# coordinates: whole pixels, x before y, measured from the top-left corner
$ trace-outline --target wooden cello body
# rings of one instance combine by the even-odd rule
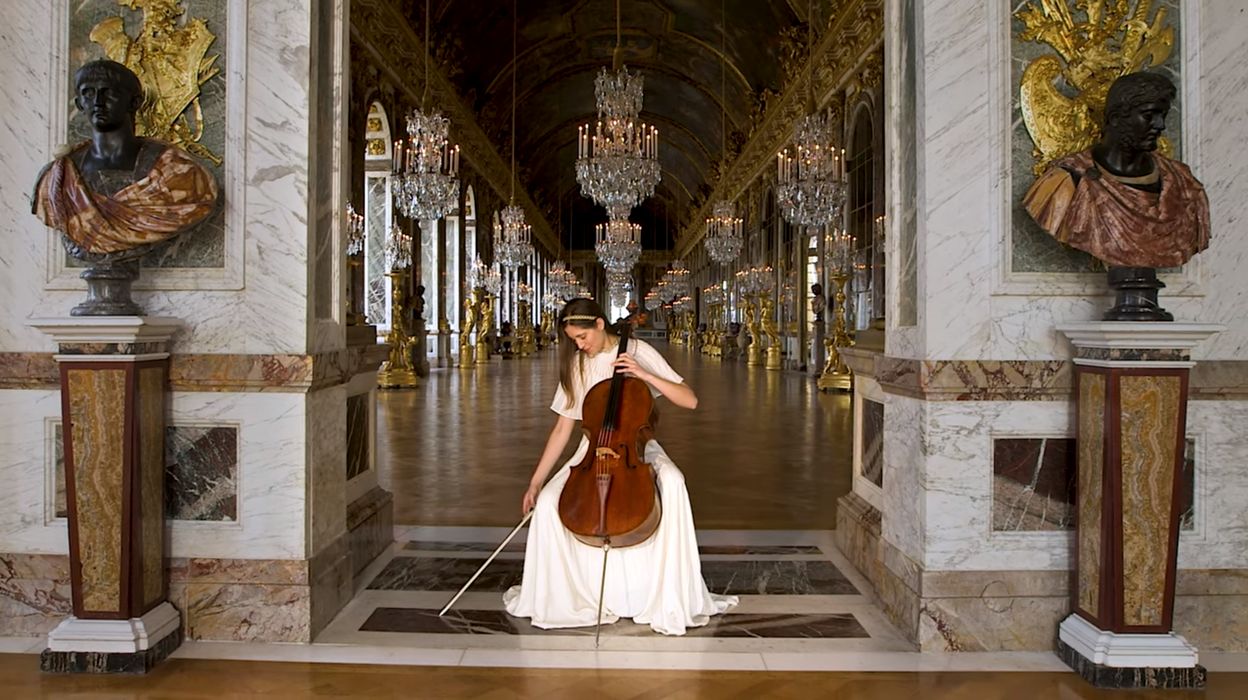
[[[644,446],[653,436],[652,418],[654,403],[647,383],[617,372],[611,378],[597,383],[587,392],[582,405],[582,427],[589,441],[589,449],[580,463],[572,467],[560,497],[558,511],[563,524],[577,539],[591,546],[625,547],[645,542],[656,530],[661,518],[661,505],[653,466],[644,461]],[[619,353],[627,352],[628,328],[620,337]]]

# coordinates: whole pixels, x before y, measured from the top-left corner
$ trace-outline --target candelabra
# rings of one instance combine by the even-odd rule
[[[837,232],[829,235],[826,245],[828,251],[826,256],[828,275],[835,287],[832,330],[825,342],[827,358],[823,371],[817,383],[819,390],[849,391],[852,387],[852,375],[840,351],[855,344],[847,330],[845,310],[846,294],[845,287],[851,277],[854,243],[853,237],[844,232]]]
[[[396,226],[392,226],[386,239],[385,252],[386,276],[390,279],[391,297],[390,328],[386,340],[390,347],[390,356],[382,365],[378,373],[378,385],[382,388],[409,388],[417,385],[417,379],[409,359],[412,341],[406,325],[407,301],[404,289],[407,283],[407,271],[412,263],[412,238]]]
[[[362,255],[365,247],[365,224],[364,217],[356,212],[353,205],[348,203],[345,213],[346,251],[348,271],[348,290],[346,302],[347,320],[348,325],[359,325],[365,322],[363,310],[362,277],[358,271],[363,265]]]
[[[476,300],[474,298],[472,284],[465,286],[465,297],[463,301],[464,310],[459,339],[459,368],[469,368],[474,366],[474,346],[472,338],[472,332],[475,325],[475,320],[477,312]]]
[[[760,323],[763,332],[768,338],[768,345],[766,349],[765,367],[769,370],[778,370],[782,369],[780,340],[775,318],[776,306],[773,297],[768,294],[760,295]]]
[[[476,364],[480,365],[487,364],[491,361],[491,350],[489,336],[493,326],[494,316],[494,298],[499,288],[495,285],[492,290],[488,285],[489,278],[487,275],[487,286],[477,288],[474,292],[478,310],[477,325]]]
[[[535,333],[531,315],[531,304],[533,297],[533,288],[526,283],[522,282],[517,286],[518,316],[516,327],[516,335],[518,346],[518,355],[522,357],[527,356],[536,351]]]

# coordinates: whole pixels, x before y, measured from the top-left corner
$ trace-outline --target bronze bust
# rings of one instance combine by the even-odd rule
[[[114,61],[100,60],[85,64],[75,73],[75,105],[87,116],[93,136],[50,162],[37,177],[32,210],[46,225],[59,231],[68,254],[92,265],[81,274],[88,284],[88,300],[70,312],[74,315],[140,315],[142,310],[129,299],[129,285],[137,270],[137,258],[167,240],[198,225],[212,214],[218,203],[218,187],[214,175],[184,151],[161,141],[135,135],[135,114],[145,99],[141,82],[131,70]]]
[[[1061,242],[1088,253],[1107,265],[1110,286],[1118,292],[1117,305],[1105,315],[1105,320],[1173,320],[1171,316],[1157,305],[1156,291],[1164,285],[1156,279],[1156,268],[1178,267],[1208,246],[1210,235],[1208,203],[1204,188],[1183,163],[1170,159],[1156,151],[1176,89],[1171,80],[1157,73],[1140,72],[1119,77],[1108,90],[1102,139],[1090,149],[1058,159],[1030,188],[1022,204],[1039,225]]]

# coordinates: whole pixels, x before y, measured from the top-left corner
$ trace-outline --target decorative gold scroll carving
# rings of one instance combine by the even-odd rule
[[[1126,0],[1032,0],[1014,15],[1025,25],[1018,39],[1047,44],[1056,52],[1035,58],[1025,69],[1021,80],[1020,97],[1023,119],[1034,145],[1035,175],[1042,174],[1053,160],[1088,148],[1099,138],[1108,88],[1118,77],[1166,62],[1174,47],[1174,28],[1166,22],[1166,7],[1155,8],[1156,0]],[[1172,154],[1171,142],[1163,138],[1158,147],[1168,156]]]
[[[798,64],[799,73],[788,80],[781,95],[768,100],[762,120],[713,189],[679,234],[676,247],[678,257],[687,257],[705,234],[705,221],[710,213],[711,203],[722,199],[735,200],[769,165],[774,172],[776,155],[789,139],[794,125],[806,109],[808,86],[813,79],[815,96],[827,96],[857,69],[864,57],[879,50],[883,40],[883,0],[840,0],[834,8],[833,19],[819,38],[809,61]]]
[[[167,141],[217,165],[222,164],[222,158],[200,143],[204,132],[203,114],[199,97],[203,86],[221,72],[214,64],[220,55],[207,55],[216,38],[202,19],[189,18],[179,26],[178,20],[187,13],[180,0],[116,0],[120,7],[143,13],[143,22],[137,36],[133,38],[126,34],[122,16],[110,17],[98,23],[89,33],[90,40],[100,46],[111,60],[124,64],[139,76],[144,92],[144,100],[136,116],[136,130],[139,135]]]
[[[423,90],[424,51],[422,39],[416,34],[394,0],[352,0],[350,15],[351,41],[359,44],[380,69],[415,103],[420,104]],[[478,123],[472,110],[466,105],[436,62],[429,67],[429,101],[446,112],[451,121],[452,138],[459,144],[464,160],[478,171],[492,190],[502,196],[510,192],[511,169]],[[538,207],[523,187],[517,187],[515,203],[525,210],[535,241],[553,255],[561,249],[544,211]]]

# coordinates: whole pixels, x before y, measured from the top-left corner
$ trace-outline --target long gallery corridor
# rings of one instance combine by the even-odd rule
[[[661,404],[657,438],[686,476],[698,529],[830,530],[834,528],[836,500],[850,490],[852,451],[850,400],[847,393],[818,393],[812,380],[794,372],[776,372],[706,357],[685,347],[654,343],[700,397],[699,408],[691,412]],[[527,358],[495,362],[466,371],[454,369],[434,371],[418,390],[380,393],[377,423],[377,464],[381,486],[394,494],[397,525],[450,526],[512,526],[519,518],[520,500],[556,416],[549,408],[559,378],[554,348]],[[564,457],[575,449],[575,439]]]
[[[703,575],[712,592],[742,596],[739,607],[683,638],[666,638],[628,620],[603,628],[603,651],[626,652],[620,663],[637,664],[641,654],[660,667],[682,666],[692,659],[680,657],[699,650],[698,667],[764,668],[763,652],[797,655],[788,662],[800,665],[810,652],[910,650],[863,591],[870,590],[831,543],[835,500],[849,490],[851,417],[848,394],[820,394],[808,377],[708,359],[682,346],[655,345],[699,395],[699,408],[692,412],[661,405],[659,440],[686,475],[698,530]],[[593,629],[543,631],[503,612],[501,593],[521,580],[524,546],[521,537],[508,546],[446,617],[436,612],[472,574],[520,516],[520,499],[555,415],[548,408],[559,376],[553,350],[531,358],[500,361],[468,371],[437,371],[417,390],[383,394],[379,402],[377,466],[382,487],[394,492],[397,541],[393,554],[374,563],[365,577],[371,582],[317,640],[322,643],[464,650],[457,664],[532,662],[536,650],[548,665],[570,666],[601,662],[592,645]]]

